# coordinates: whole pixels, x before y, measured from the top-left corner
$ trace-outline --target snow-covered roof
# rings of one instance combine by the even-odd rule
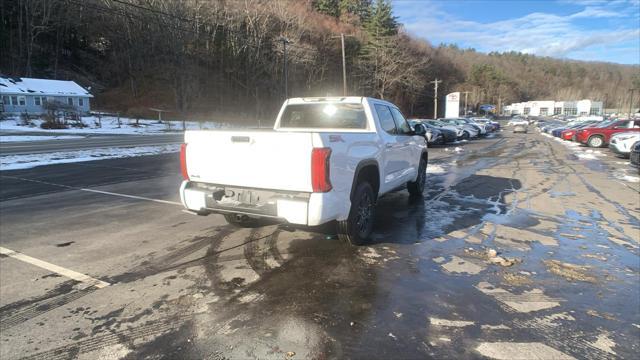
[[[73,81],[53,80],[48,79],[26,78],[13,78],[0,76],[0,93],[5,94],[45,95],[52,96],[69,95],[73,96],[94,97],[88,91]]]

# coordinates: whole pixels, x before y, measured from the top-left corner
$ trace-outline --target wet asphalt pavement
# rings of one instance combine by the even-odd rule
[[[423,199],[411,199],[404,190],[379,199],[374,240],[370,246],[352,247],[339,243],[331,226],[309,229],[271,224],[245,230],[226,225],[221,216],[198,217],[182,212],[178,200],[179,168],[176,154],[59,165],[0,173],[0,246],[107,282],[106,288],[74,280],[14,258],[0,255],[0,359],[134,358],[166,359],[318,359],[347,358],[362,359],[485,358],[506,359],[635,358],[640,349],[640,185],[612,175],[627,165],[610,154],[583,161],[572,148],[536,133],[514,134],[504,131],[491,138],[430,150],[428,188]]]

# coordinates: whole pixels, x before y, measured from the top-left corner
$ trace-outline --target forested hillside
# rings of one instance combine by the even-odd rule
[[[542,58],[518,53],[484,54],[451,46],[435,46],[406,33],[394,17],[391,3],[383,0],[309,0],[303,1],[231,0],[85,0],[16,0],[0,2],[0,72],[5,75],[71,79],[90,87],[95,96],[94,109],[116,110],[133,114],[146,114],[150,106],[173,110],[172,117],[212,118],[239,121],[271,120],[285,95],[284,76],[284,43],[287,39],[288,96],[342,95],[342,64],[340,34],[345,33],[348,92],[352,95],[367,95],[393,100],[409,115],[431,115],[433,110],[433,86],[428,83],[436,77],[440,79],[439,97],[456,90],[470,91],[470,104],[522,101],[532,99],[571,99],[588,97],[607,101],[605,107],[617,107],[629,103],[628,90],[640,77],[638,67]]]

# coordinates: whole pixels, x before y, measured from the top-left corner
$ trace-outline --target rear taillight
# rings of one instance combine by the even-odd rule
[[[189,175],[187,170],[186,155],[187,145],[188,144],[185,143],[181,144],[180,153],[180,158],[181,172],[184,180],[190,180]]]
[[[312,150],[311,163],[311,176],[313,192],[327,192],[331,190],[332,186],[330,180],[330,162],[331,148],[315,148]]]

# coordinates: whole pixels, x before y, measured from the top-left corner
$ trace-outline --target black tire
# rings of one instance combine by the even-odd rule
[[[464,140],[469,140],[470,138],[470,133],[468,131],[464,131],[462,136],[461,139]]]
[[[604,145],[604,141],[603,137],[598,135],[594,135],[588,139],[587,145],[590,147],[593,147],[598,148],[603,146]]]
[[[338,237],[346,243],[357,246],[367,243],[373,230],[373,224],[375,216],[375,206],[376,198],[372,187],[367,181],[358,183],[354,194],[348,219],[337,222],[337,229]]]
[[[427,161],[423,158],[419,162],[418,175],[416,181],[407,183],[407,188],[409,192],[412,196],[422,196],[425,188],[426,180],[426,175]]]
[[[237,227],[246,228],[251,228],[259,226],[260,224],[258,219],[249,217],[249,216],[238,214],[224,214],[225,220],[230,224]]]

